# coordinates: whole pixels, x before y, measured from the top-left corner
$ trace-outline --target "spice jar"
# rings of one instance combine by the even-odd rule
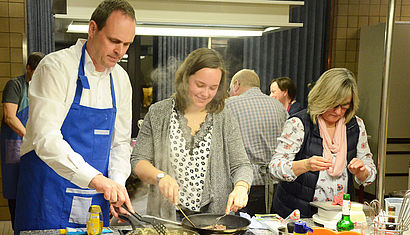
[[[386,229],[389,230],[394,230],[396,229],[395,220],[395,212],[396,208],[393,206],[388,206],[388,217],[386,225]]]

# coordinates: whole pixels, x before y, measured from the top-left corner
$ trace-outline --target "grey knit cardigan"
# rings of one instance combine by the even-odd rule
[[[208,170],[206,176],[202,198],[201,205],[209,209],[204,212],[223,214],[226,208],[228,197],[232,190],[235,183],[241,180],[246,182],[251,185],[253,178],[253,172],[243,144],[238,124],[229,110],[225,109],[217,114],[213,113],[213,127],[211,145],[209,156]],[[171,114],[173,106],[173,97],[156,103],[151,106],[145,118],[138,135],[136,143],[131,156],[131,165],[133,170],[139,160],[147,160],[157,168],[165,172],[175,178],[175,173],[170,161],[169,127]],[[151,185],[148,193],[147,214],[163,218],[175,220],[176,214],[175,206],[168,202],[162,195],[157,185]]]

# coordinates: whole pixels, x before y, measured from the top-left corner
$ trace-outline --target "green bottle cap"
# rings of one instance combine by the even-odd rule
[[[350,194],[343,194],[343,200],[350,200]]]

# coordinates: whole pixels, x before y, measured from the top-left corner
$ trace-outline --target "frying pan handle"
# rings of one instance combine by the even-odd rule
[[[182,224],[183,223],[170,220],[161,218],[149,215],[143,215],[142,218],[145,219],[153,219],[159,221],[163,223],[176,225],[178,226],[182,226]]]

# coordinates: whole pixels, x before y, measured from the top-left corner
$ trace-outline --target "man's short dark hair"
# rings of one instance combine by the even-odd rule
[[[45,55],[43,53],[39,52],[34,52],[30,54],[27,61],[27,65],[29,66],[31,70],[35,70],[40,61],[44,58]]]
[[[135,21],[136,21],[135,14],[135,12],[133,8],[127,1],[123,0],[105,0],[99,4],[92,14],[91,19],[92,20],[96,22],[99,31],[100,30],[106,25],[106,22],[111,13],[115,11],[120,11],[131,18]]]

